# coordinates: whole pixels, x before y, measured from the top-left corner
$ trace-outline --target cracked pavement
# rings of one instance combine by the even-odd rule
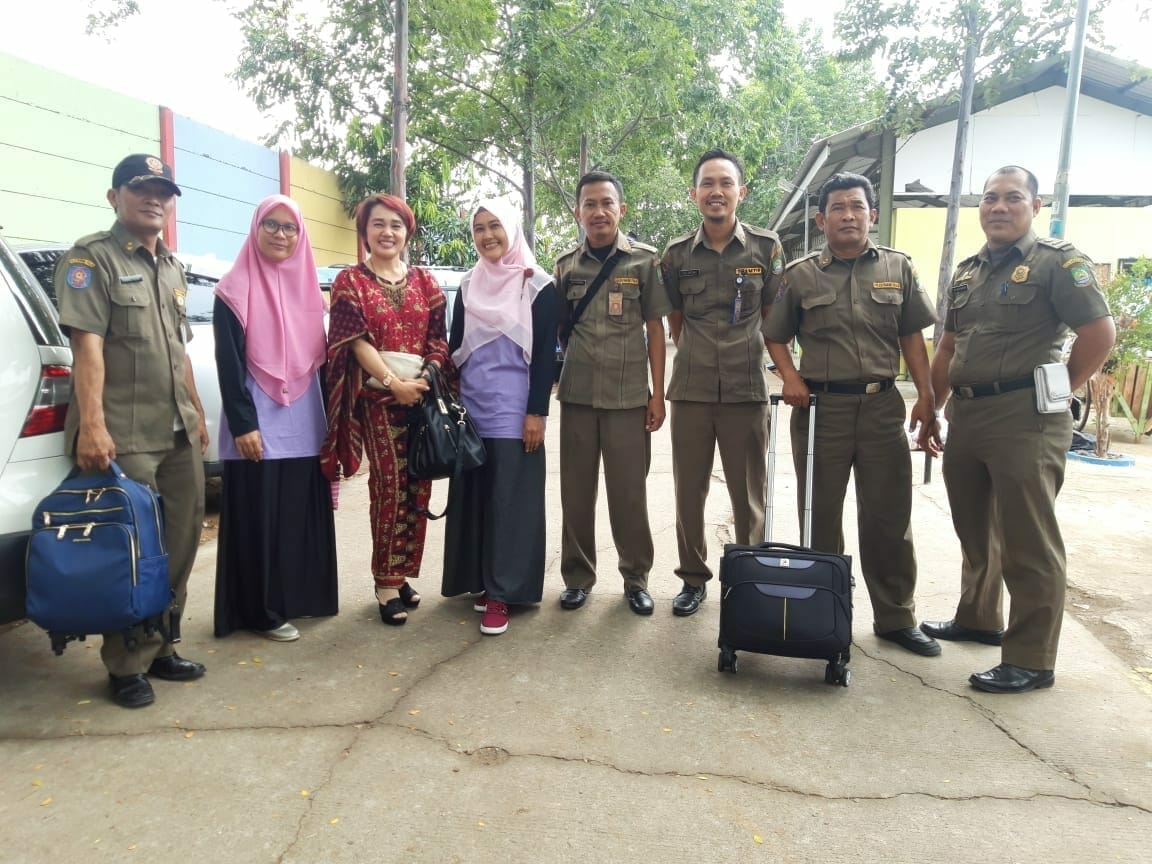
[[[1017,697],[998,697],[969,689],[966,675],[999,662],[995,647],[945,643],[941,658],[918,657],[873,637],[866,588],[857,579],[851,687],[825,686],[822,662],[741,655],[738,675],[716,672],[717,591],[688,619],[673,618],[669,605],[677,589],[668,429],[655,434],[649,492],[657,559],[650,586],[658,607],[651,619],[631,615],[624,601],[602,495],[599,517],[600,581],[581,611],[560,610],[557,426],[549,423],[549,564],[541,607],[515,611],[507,635],[482,638],[470,599],[438,597],[443,523],[430,527],[420,607],[401,629],[381,626],[370,587],[365,478],[345,484],[338,514],[342,611],[336,618],[299,621],[301,640],[276,644],[242,632],[216,641],[211,626],[215,544],[203,545],[192,580],[181,653],[209,664],[206,678],[186,684],[156,681],[156,705],[128,712],[109,703],[96,642],[74,643],[57,659],[43,634],[28,623],[0,633],[0,858],[7,864],[56,861],[277,862],[717,862],[1145,862],[1152,847],[1152,681],[1068,614],[1054,689]],[[1097,542],[1102,529],[1131,522],[1130,502],[1152,486],[1147,469],[1120,495],[1101,495],[1099,469],[1072,463],[1061,503],[1073,582],[1114,579],[1141,557],[1125,562]],[[949,618],[958,590],[959,554],[938,469],[931,484],[914,489],[914,527],[922,578],[917,596],[920,618]],[[794,478],[789,459],[779,459],[775,524],[781,540],[795,537]],[[719,469],[707,504],[714,562],[728,530],[729,505]],[[856,545],[854,519],[844,525],[850,551]]]

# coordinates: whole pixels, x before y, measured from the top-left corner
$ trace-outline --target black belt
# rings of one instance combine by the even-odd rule
[[[810,391],[822,392],[836,394],[859,395],[869,395],[879,393],[891,389],[894,385],[893,379],[870,382],[842,381],[821,382],[804,379]]]
[[[954,396],[961,399],[979,398],[1018,390],[1035,388],[1034,376],[1030,376],[995,382],[962,386],[955,386],[951,388]]]

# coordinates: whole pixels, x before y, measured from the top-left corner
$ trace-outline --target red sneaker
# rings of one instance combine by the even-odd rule
[[[474,596],[473,601],[473,607],[474,611],[482,613],[486,610],[487,602],[487,596],[486,592],[482,592],[479,594]]]
[[[509,615],[508,604],[488,598],[484,613],[481,620],[480,630],[483,635],[498,635],[503,633],[508,629]]]

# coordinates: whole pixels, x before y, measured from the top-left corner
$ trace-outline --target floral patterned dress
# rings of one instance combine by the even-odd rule
[[[410,267],[403,286],[382,286],[365,264],[341,272],[332,286],[327,371],[327,435],[321,451],[321,463],[327,478],[350,477],[358,470],[365,452],[369,463],[370,516],[373,539],[372,571],[376,587],[396,588],[419,575],[428,520],[415,509],[428,506],[432,482],[411,480],[407,472],[407,437],[410,408],[396,404],[390,392],[364,386],[368,376],[351,351],[355,340],[364,337],[376,350],[415,353],[446,368],[450,364],[446,339],[446,298],[432,275],[420,268]]]

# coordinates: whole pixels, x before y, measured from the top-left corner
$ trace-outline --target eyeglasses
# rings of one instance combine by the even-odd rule
[[[281,231],[287,239],[297,236],[299,232],[299,226],[293,223],[281,223],[271,219],[265,219],[260,222],[260,226],[268,235],[273,236]]]

